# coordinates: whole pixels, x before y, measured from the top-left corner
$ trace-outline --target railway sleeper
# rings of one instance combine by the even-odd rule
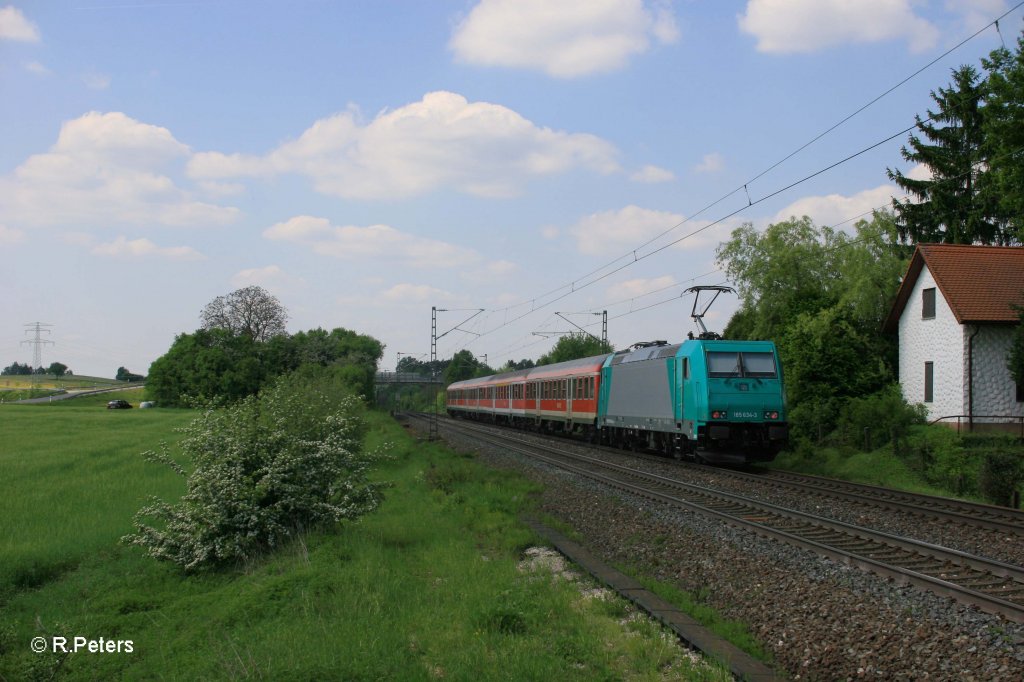
[[[1000,586],[1006,584],[1006,579],[1001,578],[994,576],[992,576],[984,580],[979,579],[975,580],[959,581],[957,583],[974,589],[978,589],[983,590],[987,588]]]

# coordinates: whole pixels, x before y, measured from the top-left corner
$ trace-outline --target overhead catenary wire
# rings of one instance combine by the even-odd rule
[[[956,176],[953,176],[937,182],[940,184],[945,183],[953,183],[974,172],[978,166],[990,163],[994,160],[1009,158],[1024,153],[1024,147],[993,157],[989,157],[977,160],[972,165],[970,169]],[[610,308],[623,302],[628,302],[637,298],[641,298],[677,286],[688,283],[720,271],[721,270],[715,270],[695,277],[680,283],[667,286],[632,298],[617,302],[603,304],[597,307]],[[636,313],[679,300],[685,296],[674,297],[653,304],[647,305],[609,318],[610,320],[619,319],[628,315]],[[836,227],[865,216],[888,207],[890,204],[875,207],[870,210],[836,223],[830,227]],[[539,340],[535,339],[530,343],[519,347],[515,347],[510,350],[493,353],[494,357],[506,357],[517,350],[539,343]],[[846,247],[863,241],[854,239],[835,246],[834,249]],[[663,246],[658,251],[662,250],[671,246],[675,243],[691,235],[686,235],[675,242]],[[754,202],[755,204],[765,200],[770,197],[766,196],[761,198]],[[466,348],[470,343],[466,343],[459,350]],[[746,209],[744,207],[734,212],[734,214]],[[732,215],[723,217],[721,220],[726,220]],[[649,254],[643,257],[654,255],[656,251]],[[786,190],[786,188],[776,191],[776,193]],[[902,199],[908,198],[908,195],[903,195]],[[820,171],[811,176],[818,174],[824,171]],[[729,281],[724,279],[723,284]],[[477,338],[484,335],[480,333]],[[843,162],[837,162],[834,166]],[[898,135],[903,133],[896,133]],[[471,342],[476,339],[472,339]]]
[[[1024,154],[1024,146],[998,155],[979,159],[973,162],[970,168],[962,173],[936,181],[937,185],[957,183],[973,173],[977,168],[995,161],[1000,161]],[[659,293],[675,287],[685,285],[704,277],[721,272],[720,268],[681,282],[672,284],[628,299],[600,304],[597,308],[608,308]],[[623,313],[609,317],[610,321],[648,310],[684,299],[688,292],[637,308],[633,308]],[[837,228],[850,222],[860,219],[891,206],[890,202],[834,223],[825,227]],[[827,249],[824,253],[831,253],[865,242],[867,238],[848,239]],[[513,346],[493,353],[493,357],[506,357],[517,351],[539,343],[539,339],[533,339],[530,343],[520,346]],[[905,200],[909,198],[909,194],[891,199]],[[727,278],[719,284],[731,283]],[[592,308],[581,312],[590,312],[596,309]]]
[[[538,311],[564,299],[631,266],[699,234],[755,206],[809,181],[897,138],[932,120],[930,116],[906,128],[797,180],[762,196],[756,200],[751,198],[749,185],[758,180],[918,76],[993,26],[1000,35],[998,22],[1024,6],[1022,1],[880,94],[736,188],[709,203],[695,213],[678,222],[630,251],[571,281],[533,298],[488,312],[503,312],[506,318],[496,327],[481,332],[466,345],[508,326]],[[746,193],[747,204],[709,223],[646,253],[641,251],[732,196],[741,190]],[[509,319],[508,314],[512,311],[528,305],[530,309]],[[676,300],[675,296],[661,304]]]
[[[628,252],[566,284],[555,288],[533,298],[508,307],[508,309],[530,304],[568,288],[574,292],[577,283],[609,267],[622,260],[634,256],[634,262],[643,259],[635,257],[637,252],[686,224],[735,194],[742,190],[747,192],[748,206],[753,205],[760,202],[750,200],[749,189],[750,185],[868,109],[988,30],[993,27],[999,30],[998,22],[1024,6],[1022,1],[953,46],[831,126],[735,188],[707,204],[694,213],[681,220]],[[784,191],[796,185],[791,185],[777,192]],[[889,140],[883,140],[880,145]]]

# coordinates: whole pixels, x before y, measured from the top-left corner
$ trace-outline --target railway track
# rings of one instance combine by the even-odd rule
[[[762,535],[813,551],[819,554],[903,583],[912,584],[1019,623],[1024,623],[1024,569],[1018,566],[985,559],[954,550],[780,507],[731,493],[702,487],[580,454],[571,453],[492,430],[457,422],[443,421],[443,429],[456,429],[479,440],[523,455],[633,494],[668,504],[682,510],[711,516]]]
[[[846,500],[857,504],[972,526],[1020,536],[1024,536],[1024,512],[1015,509],[909,492],[789,472],[770,470],[759,473],[750,473],[727,469],[715,468],[715,475],[772,487],[784,487]],[[707,465],[687,464],[706,470]]]

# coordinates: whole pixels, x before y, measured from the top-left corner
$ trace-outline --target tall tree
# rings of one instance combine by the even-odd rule
[[[1019,316],[1019,322],[1013,333],[1010,350],[1007,360],[1007,367],[1014,381],[1018,387],[1024,387],[1024,306],[1015,306]]]
[[[908,146],[902,147],[901,154],[906,161],[924,165],[930,172],[930,179],[916,179],[906,176],[899,170],[887,169],[888,177],[912,196],[905,200],[893,199],[901,238],[916,242],[938,242],[968,244],[979,242],[984,244],[1003,243],[1005,238],[994,215],[996,207],[978,181],[984,172],[983,155],[983,100],[987,85],[973,66],[964,65],[952,72],[952,84],[930,94],[938,107],[937,111],[928,110],[927,121],[915,116],[920,136],[911,133]]]
[[[840,234],[827,227],[819,228],[807,216],[775,223],[760,233],[749,222],[732,232],[731,239],[718,247],[717,254],[718,265],[724,265],[729,280],[736,285],[741,301],[741,310],[729,323],[723,334],[728,338],[774,338],[785,324],[801,312],[815,312],[825,306],[833,297],[834,282],[830,276],[836,269],[834,261],[838,252],[833,247]]]
[[[560,337],[550,351],[539,358],[537,362],[538,366],[595,356],[614,352],[614,348],[608,343],[589,334],[581,332],[575,332]]]
[[[53,362],[47,369],[47,373],[52,375],[56,378],[61,378],[66,374],[68,370],[68,366],[62,363],[58,362]]]
[[[216,298],[205,306],[200,316],[203,330],[222,329],[233,335],[245,335],[255,341],[262,342],[275,336],[285,334],[285,326],[288,319],[287,311],[277,298],[259,286],[249,286]]]
[[[725,329],[725,338],[776,340],[782,360],[791,407],[791,420],[799,432],[807,433],[821,426],[831,430],[839,413],[841,399],[870,395],[893,379],[897,353],[896,339],[880,334],[881,323],[891,306],[910,255],[910,248],[899,243],[898,229],[891,214],[878,211],[871,220],[857,223],[855,237],[827,227],[817,227],[807,217],[774,224],[760,234],[748,224],[734,231],[731,240],[719,246],[718,258],[741,295],[741,306]]]
[[[15,362],[9,366],[0,371],[0,375],[30,375],[34,372],[28,363],[22,364]]]
[[[453,358],[444,371],[444,379],[447,384],[472,378],[476,376],[483,365],[473,354],[470,350],[461,350],[454,354]]]
[[[1003,228],[1003,243],[1024,243],[1024,35],[1018,39],[1016,51],[1000,48],[992,52],[988,59],[982,59],[983,66],[988,70],[986,103],[983,112],[985,131],[983,146],[987,168],[982,189],[996,207],[998,220]]]

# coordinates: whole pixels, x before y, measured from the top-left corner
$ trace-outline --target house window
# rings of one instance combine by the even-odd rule
[[[1024,382],[1016,383],[1016,402],[1024,402]]]
[[[924,402],[929,403],[933,402],[934,376],[934,371],[933,362],[925,362],[924,391]]]
[[[934,319],[936,314],[936,288],[928,288],[922,290],[922,319]]]

